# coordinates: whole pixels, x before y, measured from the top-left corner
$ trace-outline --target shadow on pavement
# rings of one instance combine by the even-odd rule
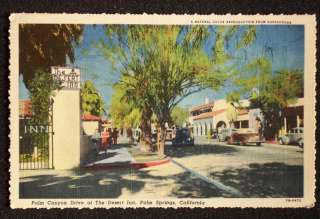
[[[182,146],[166,145],[165,148],[165,154],[171,157],[181,158],[182,157],[192,156],[206,154],[223,154],[230,155],[234,153],[239,151],[239,150],[233,147],[220,145],[204,144],[200,144],[202,145],[186,146]]]
[[[210,175],[212,178],[219,181],[225,185],[230,186],[237,189],[246,197],[274,197],[272,198],[281,197],[303,197],[303,166],[293,166],[284,164],[284,163],[273,162],[262,164],[254,163],[250,164],[248,168],[233,168],[227,169],[221,172],[212,172]]]
[[[20,198],[105,198],[134,197],[136,193],[141,192],[154,198],[159,198],[160,191],[168,197],[177,198],[198,198],[221,197],[234,197],[225,192],[185,171],[179,173],[165,174],[166,169],[166,165],[173,165],[169,163],[155,169],[149,168],[137,170],[135,169],[115,169],[96,171],[87,171],[79,169],[75,169],[71,171],[52,171],[51,173],[20,178]],[[303,166],[299,166],[287,165],[283,163],[274,162],[262,164],[254,163],[248,165],[235,168],[229,168],[219,172],[211,171],[209,177],[227,186],[232,187],[240,191],[244,197],[303,197]],[[232,151],[228,151],[224,153],[232,153]],[[143,197],[141,193],[138,197]]]
[[[108,171],[94,171],[92,172],[88,171],[84,172],[80,171],[71,173],[67,176],[55,175],[42,175],[20,178],[20,197],[23,198],[116,198],[120,196],[123,189],[127,189],[133,193],[140,191],[145,186],[145,182],[128,178],[124,178],[123,175],[130,174],[130,170],[119,170],[114,172]]]
[[[149,198],[151,192],[151,197],[157,198],[157,195],[160,190],[164,190],[168,193],[168,197],[185,198],[194,198],[221,197],[221,192],[216,188],[199,179],[195,178],[187,172],[184,172],[167,176],[157,176],[150,174],[150,170],[146,169],[140,170],[129,169],[125,170],[91,171],[75,171],[69,174],[71,176],[51,175],[40,175],[20,178],[20,198],[117,198],[123,195],[124,190],[129,193],[129,197],[134,197],[134,194],[142,190],[143,190],[143,193],[149,193]]]

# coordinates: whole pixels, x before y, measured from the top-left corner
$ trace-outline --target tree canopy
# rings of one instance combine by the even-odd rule
[[[186,122],[187,124],[188,120],[189,114],[188,109],[181,107],[178,105],[179,106],[175,106],[171,112],[171,115],[172,123],[180,127],[182,127]]]
[[[72,63],[74,60],[74,46],[80,42],[83,29],[83,25],[67,24],[21,24],[19,27],[19,62],[20,74],[23,74],[23,79],[26,86],[29,90],[30,82],[34,77],[37,69],[41,69],[45,73],[50,73],[50,66],[62,66],[66,64],[66,57],[68,57]]]
[[[222,85],[227,76],[221,65],[231,58],[230,54],[227,54],[225,47],[226,41],[232,37],[240,27],[235,26],[225,27],[185,26],[170,26],[116,25],[108,25],[106,28],[106,35],[108,40],[100,45],[101,50],[107,59],[113,63],[115,68],[118,68],[122,75],[120,82],[126,89],[131,101],[143,105],[149,104],[153,109],[154,112],[161,120],[164,115],[170,115],[170,111],[185,97],[202,89],[209,87],[217,89]],[[240,49],[254,39],[255,32],[253,27],[243,30],[243,36],[237,45]],[[215,37],[215,41],[210,49],[212,55],[203,49],[204,44],[213,39],[213,34]]]
[[[61,88],[59,82],[54,80],[51,74],[48,74],[40,70],[37,70],[34,77],[30,82],[29,89],[30,93],[31,105],[31,109],[33,116],[32,118],[34,123],[41,124],[45,124],[48,122],[49,116],[49,111],[51,102],[50,101],[50,97],[54,95],[54,90]]]
[[[103,99],[96,88],[94,84],[91,80],[88,80],[81,84],[81,106],[83,113],[87,113],[98,116],[102,115],[102,114],[104,111],[104,103]]]
[[[275,136],[281,127],[283,114],[283,110],[291,104],[295,102],[299,97],[303,97],[304,90],[303,79],[304,75],[302,70],[296,69],[284,69],[273,72],[271,62],[267,57],[259,57],[252,60],[241,69],[238,70],[238,74],[233,75],[232,79],[233,81],[233,88],[226,99],[235,102],[239,101],[241,97],[250,99],[250,108],[260,108],[264,116],[265,130],[265,134],[268,137]]]
[[[130,103],[126,101],[123,97],[125,91],[118,86],[114,86],[114,91],[112,94],[111,98],[111,102],[109,110],[110,115],[114,126],[120,128],[129,128],[138,127],[140,123],[141,115],[139,109],[133,107]]]
[[[235,49],[243,48],[255,39],[255,28],[249,27],[240,30],[240,27],[234,26],[189,26],[167,25],[160,26],[144,25],[106,25],[106,41],[101,43],[99,47],[104,55],[122,75],[118,84],[124,89],[124,95],[136,108],[140,109],[143,120],[150,120],[152,113],[156,116],[158,125],[162,128],[162,137],[164,137],[165,123],[170,121],[171,112],[178,103],[186,97],[205,88],[219,89],[227,78],[230,68],[223,65],[233,57],[226,51],[226,44],[236,33],[240,33],[241,36]],[[212,45],[208,47],[208,42]]]

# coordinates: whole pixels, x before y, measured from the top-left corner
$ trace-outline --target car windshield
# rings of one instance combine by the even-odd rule
[[[178,129],[176,135],[179,136],[184,135],[188,135],[188,130],[186,129],[180,129],[179,131]]]

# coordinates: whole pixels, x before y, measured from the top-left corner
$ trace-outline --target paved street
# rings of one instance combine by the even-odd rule
[[[303,150],[295,146],[288,146],[265,144],[261,146],[239,146],[204,140],[196,139],[196,146],[175,147],[170,144],[166,145],[166,154],[171,157],[172,161],[166,164],[142,169],[115,169],[96,171],[82,171],[78,170],[70,171],[21,171],[20,195],[24,198],[151,198],[198,198],[221,197],[301,197],[303,193]]]

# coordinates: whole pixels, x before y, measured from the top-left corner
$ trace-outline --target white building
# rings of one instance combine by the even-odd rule
[[[196,106],[190,109],[189,121],[192,127],[193,127],[193,131],[195,136],[205,136],[209,133],[209,129],[211,132],[220,128],[230,128],[230,123],[227,117],[227,103],[225,99],[219,99],[221,100],[216,100],[212,102],[208,102],[204,104]],[[252,128],[254,122],[250,122],[249,115],[251,114],[257,117],[257,113],[249,113],[249,110],[246,109],[249,105],[249,100],[240,100],[239,105],[235,107],[239,108],[237,114],[237,120],[234,124],[235,128],[239,129],[244,128]]]

